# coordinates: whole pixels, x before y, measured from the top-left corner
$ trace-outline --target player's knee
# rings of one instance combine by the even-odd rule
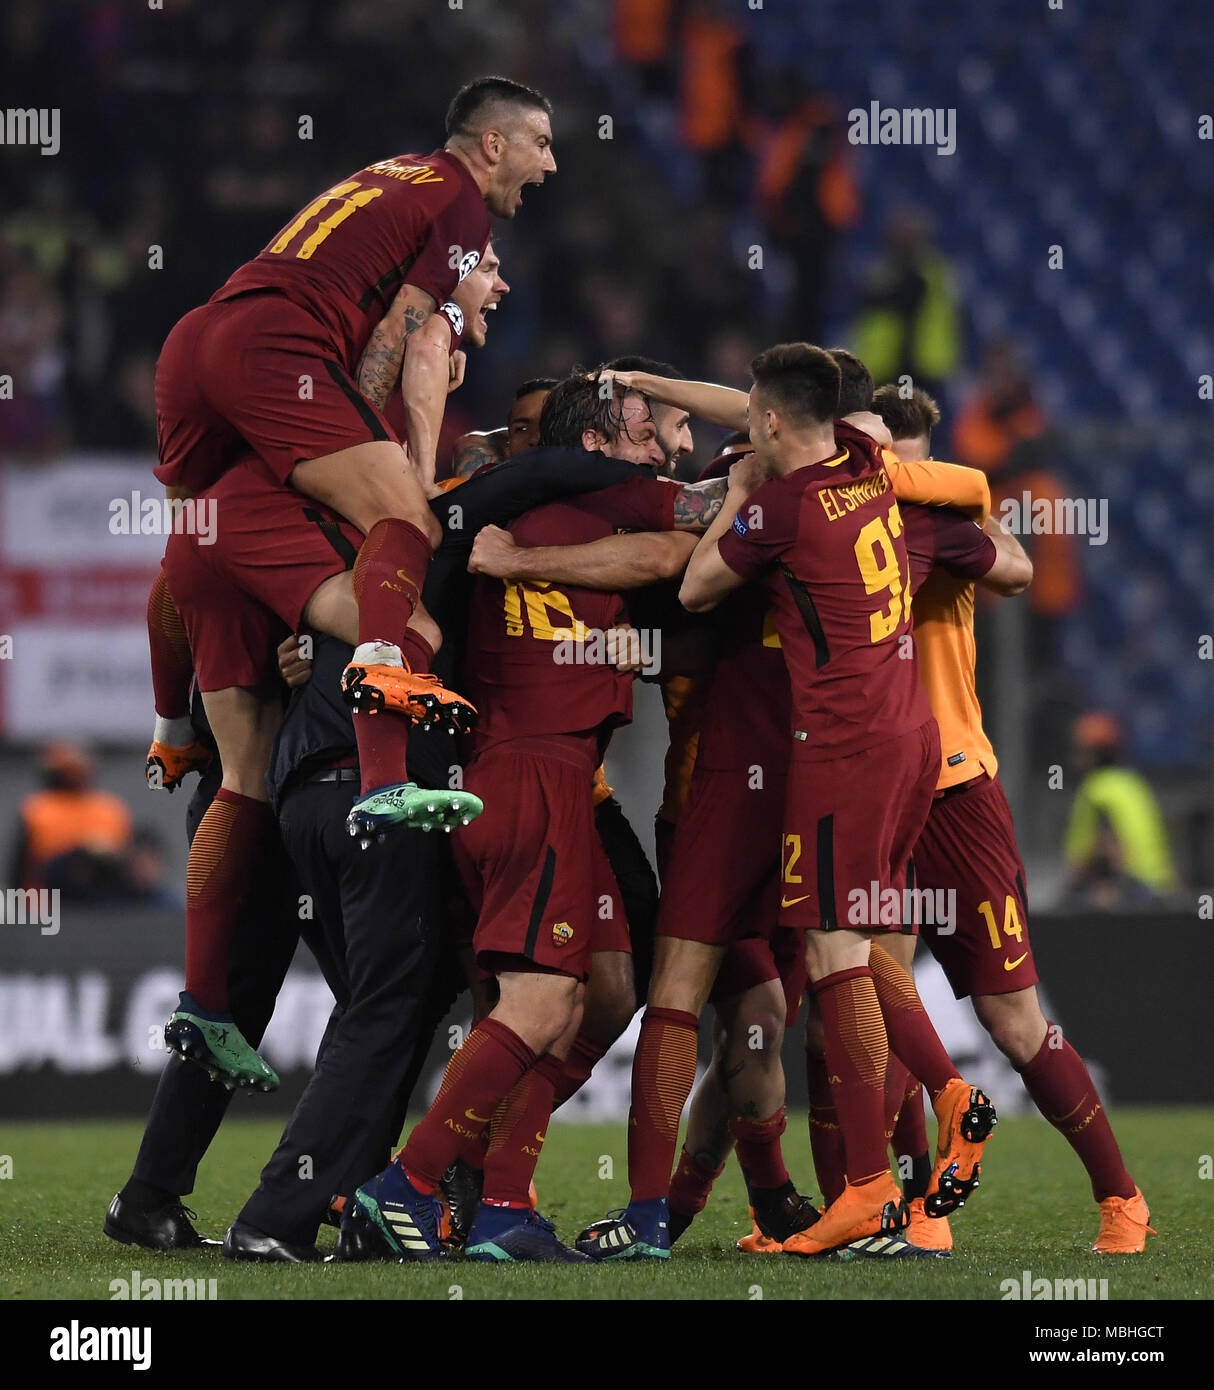
[[[709,997],[719,961],[706,953],[699,943],[691,943],[675,938],[659,936],[656,940],[655,959],[647,1002],[650,1007],[665,1008],[689,1013],[698,1018],[703,1011]]]
[[[592,988],[587,993],[581,1030],[601,1046],[610,1047],[627,1029],[636,1011],[637,1005],[634,986],[630,974],[627,978],[619,978],[613,981],[610,988],[599,991]]]
[[[785,1017],[783,1010],[773,1005],[764,1005],[749,1011],[742,1023],[741,1044],[763,1066],[771,1066],[779,1061],[783,1042]]]
[[[576,1034],[581,1014],[580,1007],[571,996],[567,999],[553,1000],[548,1008],[541,1014],[536,1015],[526,1029],[515,1028],[538,1056],[548,1052],[563,1038],[569,1038]]]
[[[974,1001],[975,1011],[997,1048],[1017,1067],[1024,1067],[1039,1051],[1047,1031],[1047,1025],[1032,991],[1024,991],[1025,998],[1014,995],[977,997]]]
[[[365,451],[343,471],[339,510],[365,534],[378,522],[393,518],[406,520],[421,529],[433,546],[442,539],[442,529],[427,503],[421,484],[412,470],[400,445],[385,441],[365,446]]]

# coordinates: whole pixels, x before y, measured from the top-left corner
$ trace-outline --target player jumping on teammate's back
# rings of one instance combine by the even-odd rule
[[[307,505],[291,488],[265,479],[251,465],[235,465],[202,495],[225,519],[210,545],[191,533],[172,533],[166,546],[164,576],[186,632],[198,682],[220,751],[225,781],[193,845],[187,881],[187,988],[166,1029],[166,1044],[232,1084],[273,1087],[278,1081],[236,1028],[227,1006],[227,957],[238,909],[255,861],[260,824],[266,819],[264,772],[281,713],[272,653],[284,627],[297,631],[303,620],[353,643],[360,621],[345,566],[357,567],[362,534],[331,509]],[[461,790],[424,790],[405,782],[380,793],[391,800],[394,820],[425,829],[464,825],[482,809],[480,801]],[[486,332],[485,309],[507,292],[492,245],[455,292],[469,304],[469,340],[479,346]],[[402,636],[402,648],[428,666],[441,633],[420,607]],[[380,807],[359,811],[350,829],[365,840],[382,828]],[[356,717],[355,732],[369,720],[393,742],[402,722],[372,714]],[[431,407],[441,413],[445,392]],[[422,684],[438,687],[430,676]]]
[[[367,166],[311,203],[211,298],[173,327],[157,365],[157,407],[161,482],[196,492],[219,478],[244,444],[252,448],[251,465],[339,512],[366,536],[354,574],[359,611],[358,645],[343,684],[354,708],[372,712],[357,721],[363,796],[379,792],[365,827],[353,811],[355,832],[405,820],[405,809],[382,790],[401,784],[409,720],[439,718],[461,724],[473,717],[471,706],[404,663],[403,642],[438,532],[425,501],[433,479],[438,423],[433,405],[447,391],[449,352],[463,335],[468,313],[451,296],[484,255],[490,214],[513,217],[525,186],[554,171],[548,101],[538,92],[503,78],[486,78],[461,88],[447,112],[447,145],[427,156],[405,155]],[[404,398],[406,453],[382,411],[398,381]],[[306,408],[300,409],[300,380],[309,384]]]

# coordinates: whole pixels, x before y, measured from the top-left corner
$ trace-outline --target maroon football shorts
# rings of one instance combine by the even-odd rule
[[[798,755],[796,744],[790,763],[783,831],[782,882],[779,923],[804,929],[850,929],[871,932],[912,930],[899,909],[896,920],[881,921],[870,905],[886,889],[904,890],[910,853],[927,818],[939,773],[940,740],[934,717],[916,729],[844,758],[816,761]]]
[[[776,925],[764,935],[747,936],[728,945],[708,1000],[714,1003],[737,996],[759,985],[778,979],[784,994],[786,1009],[786,1027],[791,1028],[796,1024],[801,1003],[808,981],[804,930]],[[779,879],[773,871],[769,891],[762,897],[765,906],[761,921],[770,924],[778,913]]]
[[[767,768],[763,787],[751,789],[749,768],[722,770],[696,766],[679,819],[661,887],[657,934],[724,947],[749,937],[769,938],[779,910],[773,883],[778,883],[781,828],[784,804],[784,780],[782,774]]]
[[[698,767],[694,771],[663,874],[657,934],[726,947],[709,999],[715,1003],[741,994],[768,981],[780,979],[788,1000],[790,989],[796,996],[789,1006],[792,1026],[805,984],[797,985],[798,971],[804,971],[803,932],[779,928],[779,847],[785,795],[784,776],[768,770],[763,788],[752,788],[749,767],[726,770]]]
[[[276,290],[263,290],[200,306],[184,316],[169,333],[156,366],[155,391],[160,465],[154,470],[159,481],[199,492],[214,483],[236,460],[283,484],[299,462],[320,457],[372,440],[398,440],[382,413],[365,399],[343,365],[338,347],[316,319]]]
[[[952,922],[953,932],[925,926],[920,934],[944,971],[957,998],[1015,992],[1039,982],[1029,939],[1025,870],[1016,844],[1012,814],[999,779],[982,776],[936,798],[913,852],[916,888],[955,894]]]
[[[477,754],[465,769],[464,788],[485,802],[483,814],[452,838],[453,855],[478,921],[473,940],[479,962],[498,962],[502,956],[521,956],[546,969],[586,979],[594,951],[631,951],[622,901],[595,826],[592,781],[599,760],[597,740],[591,734],[509,739]]]
[[[171,534],[164,558],[166,581],[186,627],[200,690],[219,690],[235,685],[255,686],[277,671],[275,648],[288,631],[299,631],[307,601],[324,580],[351,567],[363,538],[361,532],[329,510],[285,486],[270,483],[247,467],[232,468],[199,500],[214,507],[213,544],[202,544],[202,535]]]
[[[773,931],[770,944],[773,956],[785,996],[786,1006],[786,1027],[791,1028],[796,1024],[802,1000],[808,985],[808,971],[805,942],[805,932],[800,929],[777,926]]]
[[[199,689],[205,693],[235,687],[262,688],[277,679],[276,647],[287,636],[289,629],[275,614],[202,558],[208,547],[198,547],[191,536],[172,534],[162,563],[169,591],[182,620],[187,636]]]

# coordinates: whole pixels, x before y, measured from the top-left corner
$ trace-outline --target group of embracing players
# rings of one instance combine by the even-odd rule
[[[520,385],[504,429],[464,437],[449,470],[437,458],[445,404],[508,290],[488,217],[513,218],[526,187],[554,172],[550,103],[538,91],[497,76],[466,84],[448,108],[444,148],[373,163],[318,197],[169,335],[156,370],[160,480],[173,496],[214,505],[213,534],[173,533],[148,606],[157,719],[148,782],[172,790],[192,770],[206,775],[188,862],[186,988],[164,1032],[167,1046],[193,1065],[165,1071],[132,1178],[110,1206],[107,1233],[159,1249],[199,1242],[182,1202],[232,1088],[278,1086],[257,1046],[286,963],[274,942],[309,939],[336,999],[309,1086],[223,1247],[232,1259],[314,1261],[320,1222],[340,1225],[334,1259],[667,1260],[734,1150],[746,1183],[753,1222],[739,1249],[834,1258],[944,1258],[953,1248],[948,1219],[976,1189],[995,1107],[955,1069],[918,997],[910,963],[919,934],[1086,1167],[1101,1214],[1097,1251],[1142,1251],[1149,1218],[1083,1061],[1038,1005],[1023,866],[974,689],[974,585],[1008,597],[1028,587],[1033,570],[1019,543],[991,520],[984,475],[930,459],[936,403],[910,383],[880,387],[849,352],[783,343],[754,358],[750,391],[694,381],[642,356]],[[549,1124],[642,1005],[628,1126],[629,1203],[565,1243],[537,1210],[533,1176]],[[610,735],[629,720],[639,667],[661,687],[671,734],[657,840],[660,887],[604,776]],[[784,1164],[783,1037],[805,1005],[810,1134],[821,1205],[798,1192]],[[475,1025],[453,1052],[435,1100],[386,1167],[434,1029],[461,988],[473,990]],[[694,420],[731,431],[697,483],[674,481]],[[681,1154],[678,1127],[695,1081],[700,1017],[714,1004],[713,1058],[693,1096]],[[939,1124],[934,1159],[927,1146],[924,1089]],[[273,897],[301,920],[278,932]]]

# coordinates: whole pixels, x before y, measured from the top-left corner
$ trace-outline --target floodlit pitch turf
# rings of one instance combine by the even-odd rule
[[[745,1256],[733,1244],[748,1228],[743,1184],[733,1163],[668,1264],[504,1267],[452,1261],[435,1265],[265,1266],[227,1263],[214,1251],[168,1256],[114,1243],[100,1232],[107,1204],[128,1173],[142,1129],[138,1122],[5,1123],[0,1131],[0,1155],[10,1155],[12,1177],[0,1183],[0,1298],[109,1299],[111,1279],[130,1279],[132,1270],[162,1278],[216,1277],[219,1298],[656,1299],[914,1298],[999,1300],[1005,1278],[1108,1278],[1110,1299],[1208,1299],[1213,1295],[1208,1216],[1214,1180],[1204,1180],[1214,1148],[1214,1109],[1117,1111],[1113,1118],[1128,1161],[1145,1190],[1158,1231],[1142,1257],[1101,1257],[1088,1252],[1099,1223],[1084,1174],[1065,1142],[1040,1119],[1020,1118],[1001,1122],[989,1147],[981,1188],[953,1223],[957,1247],[952,1261],[818,1263],[785,1256]],[[624,1125],[552,1125],[537,1176],[542,1209],[566,1239],[626,1200]],[[251,1120],[244,1115],[226,1122],[201,1170],[198,1189],[189,1200],[203,1235],[219,1237],[250,1191],[281,1130],[279,1123]],[[804,1127],[794,1119],[785,1146],[794,1176],[810,1191],[812,1169]],[[327,1250],[335,1233],[325,1227],[320,1244]]]

